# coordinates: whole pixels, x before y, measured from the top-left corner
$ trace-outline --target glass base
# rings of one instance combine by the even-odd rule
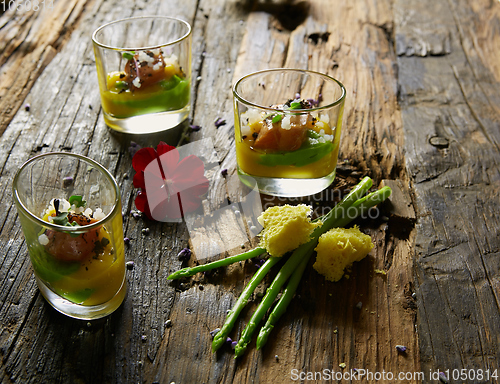
[[[123,282],[119,290],[112,299],[105,303],[93,306],[88,306],[76,304],[65,299],[55,293],[48,287],[37,277],[35,276],[39,288],[46,301],[54,308],[61,313],[70,317],[83,320],[95,320],[109,315],[115,311],[121,304],[125,298],[127,291],[126,277],[124,277]]]
[[[141,115],[127,118],[116,118],[104,112],[104,119],[106,124],[112,129],[121,133],[134,134],[146,134],[160,132],[176,127],[186,120],[188,118],[190,111],[190,106],[188,105],[180,110]]]
[[[260,193],[273,196],[288,197],[299,197],[312,195],[320,192],[329,187],[335,178],[336,170],[325,176],[320,178],[307,179],[301,178],[276,178],[253,176],[244,172],[238,166],[238,174],[241,181],[250,188],[254,188],[256,183]]]

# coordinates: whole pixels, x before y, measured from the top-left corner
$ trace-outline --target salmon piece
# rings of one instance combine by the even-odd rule
[[[127,61],[124,71],[126,75],[126,80],[133,90],[134,89],[150,86],[155,84],[165,78],[165,65],[163,57],[160,53],[153,56],[152,52],[147,58],[151,61],[142,60],[137,53],[133,59]],[[140,81],[140,86],[136,79],[137,77]],[[143,59],[145,54],[141,52]]]
[[[99,238],[99,228],[76,236],[72,236],[69,234],[51,230],[46,231],[49,242],[45,247],[48,253],[49,253],[57,259],[64,261],[82,261],[94,252],[95,245]],[[83,215],[68,214],[69,223],[74,221],[83,226],[96,222],[97,220],[89,218]]]
[[[258,149],[269,150],[275,151],[279,149],[280,131],[280,123],[274,124],[269,120],[265,120],[258,123],[261,124],[261,128],[253,146]]]
[[[283,121],[288,119],[285,117],[279,123],[272,123],[269,119],[265,121],[253,146],[258,149],[274,151],[293,151],[299,149],[307,137],[308,124],[311,124],[312,120],[312,116],[308,114],[306,115],[292,115],[289,120],[289,124]],[[285,129],[282,125],[287,125],[285,126],[290,129]]]

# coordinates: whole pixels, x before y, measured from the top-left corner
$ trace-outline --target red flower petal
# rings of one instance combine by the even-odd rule
[[[161,141],[158,145],[156,151],[158,156],[160,156],[176,148],[173,146],[171,146]]]
[[[149,147],[145,147],[140,149],[134,156],[132,160],[132,165],[135,171],[138,172],[144,171],[147,166],[154,160],[156,161],[158,157],[154,149]]]
[[[145,185],[144,172],[141,171],[136,173],[133,178],[133,184],[135,188],[140,188],[144,190],[146,189]]]
[[[145,214],[148,218],[153,219],[150,212],[146,193],[144,192],[139,191],[134,201],[137,209]]]
[[[180,155],[178,150],[174,148],[173,150],[166,152],[159,157],[159,159],[163,173],[166,179],[171,179],[178,165]]]
[[[156,220],[161,221],[167,221],[166,218],[177,219],[183,217],[180,205],[178,196],[174,195],[167,200],[165,199],[153,209],[152,213],[152,217]]]

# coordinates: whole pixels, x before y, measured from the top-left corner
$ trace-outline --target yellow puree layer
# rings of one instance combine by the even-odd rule
[[[244,172],[252,176],[265,177],[306,179],[319,178],[328,175],[336,169],[339,146],[337,144],[332,152],[313,163],[300,167],[289,165],[283,165],[267,166],[259,164],[260,158],[265,152],[254,149],[242,139],[238,119],[235,119],[236,153],[238,166]]]
[[[96,259],[90,256],[81,262],[80,267],[77,271],[49,284],[59,295],[70,294],[86,289],[90,289],[94,291],[89,298],[78,304],[91,306],[104,303],[112,299],[122,286],[125,274],[124,251],[123,240],[110,238],[110,234],[103,225],[100,230],[99,237],[99,241],[105,236],[110,242]],[[112,234],[121,234],[122,224],[121,215],[117,214],[110,223],[113,228]],[[43,220],[48,221],[47,214]],[[114,251],[112,244],[115,244]]]

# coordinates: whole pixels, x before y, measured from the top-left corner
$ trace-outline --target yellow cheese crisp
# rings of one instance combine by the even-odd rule
[[[320,221],[312,223],[310,218],[311,212],[311,208],[304,204],[293,206],[288,205],[276,206],[266,209],[258,218],[259,223],[264,227],[260,234],[260,242],[259,246],[266,249],[271,256],[280,257],[286,253],[309,241],[311,234],[315,228],[322,225]]]
[[[335,282],[340,280],[344,274],[344,270],[354,262],[362,260],[374,246],[371,240],[371,237],[362,233],[356,225],[351,229],[340,228],[335,228],[325,233],[319,238],[318,245],[315,249],[317,253],[316,261],[313,266],[316,271],[325,276],[327,280]]]

